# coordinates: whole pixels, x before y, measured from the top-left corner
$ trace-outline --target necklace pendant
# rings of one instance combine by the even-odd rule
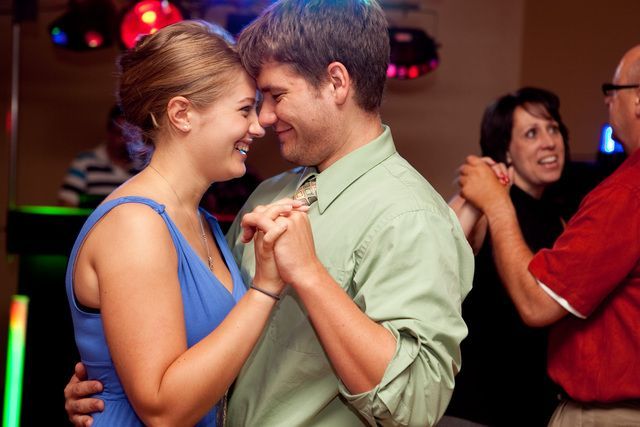
[[[210,256],[208,256],[208,261],[210,270],[213,271],[213,264],[212,257]]]

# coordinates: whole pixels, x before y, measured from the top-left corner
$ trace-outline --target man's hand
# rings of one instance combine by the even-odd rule
[[[96,412],[104,411],[104,402],[99,399],[86,397],[102,391],[103,387],[99,381],[88,381],[86,370],[83,364],[79,362],[75,366],[74,373],[64,390],[65,402],[65,409],[72,424],[78,427],[88,427],[92,425],[93,419],[89,414]]]
[[[276,261],[280,275],[285,282],[295,286],[304,283],[307,278],[318,277],[318,273],[324,271],[324,268],[317,257],[310,222],[307,214],[303,212],[292,212],[289,216],[277,218],[276,222],[285,226],[287,230],[275,243],[274,250]]]

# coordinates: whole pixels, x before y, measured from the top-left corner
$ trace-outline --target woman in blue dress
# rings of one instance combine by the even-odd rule
[[[119,64],[119,101],[127,120],[152,152],[147,167],[112,193],[86,221],[71,255],[66,280],[78,348],[89,378],[101,381],[104,389],[95,396],[104,401],[104,411],[93,413],[93,426],[184,425],[217,425],[227,390],[259,338],[284,285],[280,279],[272,255],[273,242],[284,230],[274,223],[264,224],[255,236],[257,270],[251,287],[247,291],[214,217],[198,207],[200,199],[212,182],[228,180],[245,174],[245,159],[254,139],[264,135],[256,114],[256,84],[243,69],[234,47],[206,23],[185,21],[165,28],[142,40],[135,48],[122,54]],[[265,209],[273,219],[299,207],[298,203],[288,200]]]

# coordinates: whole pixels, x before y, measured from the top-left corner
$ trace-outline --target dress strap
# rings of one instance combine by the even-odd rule
[[[105,202],[100,205],[91,213],[81,229],[77,237],[70,255],[66,273],[66,281],[67,287],[72,287],[73,279],[73,274],[78,253],[84,242],[87,235],[99,220],[114,208],[122,204],[129,203],[140,203],[148,206],[155,210],[158,214],[162,216],[165,222],[171,228],[169,224],[170,220],[165,214],[165,206],[151,199],[138,196],[126,196]],[[175,244],[175,236],[171,232],[173,240]],[[69,295],[73,295],[72,291]]]

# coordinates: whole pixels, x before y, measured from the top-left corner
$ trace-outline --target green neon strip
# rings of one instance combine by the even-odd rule
[[[18,212],[30,214],[51,215],[89,215],[94,209],[74,208],[70,207],[50,206],[41,206],[23,205],[14,207],[11,210]]]
[[[7,360],[5,382],[5,388],[3,416],[3,427],[19,427],[20,423],[20,416],[22,393],[22,384],[24,364],[27,318],[29,298],[23,295],[13,295],[10,311],[9,328],[7,355]]]

